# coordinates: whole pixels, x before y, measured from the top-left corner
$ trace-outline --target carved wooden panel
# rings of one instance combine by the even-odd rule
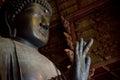
[[[119,28],[120,30],[119,25],[120,25],[119,20],[116,16],[115,11],[114,6],[110,5],[106,5],[108,6],[99,7],[101,8],[95,10],[85,17],[84,17],[79,20],[75,21],[76,29],[76,33],[78,40],[82,37],[87,40],[92,37],[95,40],[94,43],[93,47],[90,49],[93,51],[90,51],[92,59],[92,64],[96,64],[102,62],[102,63],[108,61],[117,57],[120,57],[120,50],[119,52],[120,48],[120,40],[119,33],[120,35]]]

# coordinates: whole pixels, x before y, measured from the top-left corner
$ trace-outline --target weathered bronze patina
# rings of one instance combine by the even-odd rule
[[[66,74],[64,74],[60,73],[60,72],[51,61],[41,54],[40,54],[36,48],[41,47],[46,44],[48,40],[49,30],[49,23],[52,12],[50,5],[44,0],[8,0],[10,1],[6,2],[4,6],[2,6],[1,11],[0,20],[1,18],[0,33],[2,37],[0,39],[0,80],[87,80],[88,75],[89,71],[90,63],[90,58],[85,56],[93,42],[93,39],[92,39],[87,43],[84,42],[82,38],[80,42],[77,42],[76,47],[75,54],[73,62],[73,64],[71,67],[70,71]]]

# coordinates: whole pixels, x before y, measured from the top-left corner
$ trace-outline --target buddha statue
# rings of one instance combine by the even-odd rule
[[[88,74],[89,74],[90,62],[90,57],[87,57],[86,55],[93,42],[93,38],[87,43],[86,44],[82,38],[81,39],[81,40],[76,43],[76,47],[74,59],[73,63],[68,73],[61,73],[57,67],[46,57],[40,53],[38,52],[38,48],[43,46],[47,43],[49,35],[49,22],[52,14],[52,10],[50,5],[49,4],[46,0],[9,0],[4,3],[0,10],[0,58],[0,80],[87,80]]]

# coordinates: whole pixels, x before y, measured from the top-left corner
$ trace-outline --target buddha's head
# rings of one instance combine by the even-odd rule
[[[4,22],[2,22],[2,24],[6,24],[7,29],[8,27],[8,32],[10,33],[6,34],[5,35],[5,36],[15,38],[15,39],[17,38],[21,38],[29,42],[34,46],[36,47],[40,47],[46,44],[48,40],[49,32],[49,26],[50,18],[52,14],[52,11],[50,6],[46,0],[10,0],[7,2],[7,6],[4,7],[4,17],[2,16],[4,18]],[[3,32],[3,36],[4,34],[5,33],[7,32]]]

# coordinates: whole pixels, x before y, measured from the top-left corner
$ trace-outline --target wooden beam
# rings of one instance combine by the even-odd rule
[[[108,72],[113,76],[117,78],[119,80],[120,80],[120,76],[112,71],[111,71],[109,67],[105,66],[101,67],[106,70]]]
[[[80,18],[85,16],[91,12],[95,10],[93,9],[96,9],[109,1],[111,0],[99,0],[97,1],[93,3],[92,3],[84,8],[79,10],[79,11],[76,12],[72,14],[67,16],[66,18],[67,20],[72,22],[76,20],[80,19]]]
[[[95,64],[92,65],[91,68],[96,68],[94,69],[99,68],[105,66],[109,64],[116,63],[114,62],[120,61],[120,56],[118,57],[116,57],[109,60],[105,61]]]

